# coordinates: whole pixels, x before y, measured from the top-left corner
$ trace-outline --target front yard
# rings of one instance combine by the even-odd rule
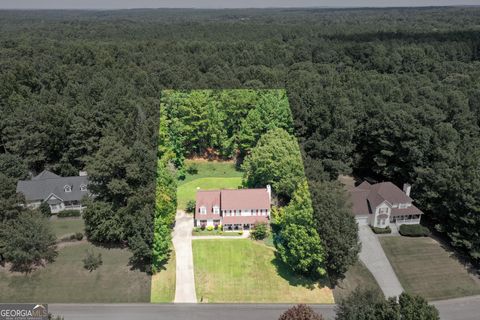
[[[150,277],[146,273],[131,269],[128,263],[131,253],[125,249],[108,249],[100,247],[96,247],[89,243],[79,243],[61,249],[55,262],[37,270],[28,275],[10,272],[4,268],[0,268],[0,301],[5,303],[9,302],[76,303],[150,302]],[[93,249],[95,253],[101,252],[103,260],[103,265],[93,272],[84,269],[82,260],[89,249]]]
[[[352,266],[349,269],[345,275],[345,278],[339,282],[333,291],[334,296],[337,303],[341,300],[345,298],[358,287],[365,289],[371,289],[376,291],[383,295],[381,289],[373,276],[364,264],[359,260]]]
[[[248,239],[227,239],[201,240],[192,241],[195,273],[195,279],[197,298],[199,302],[208,302],[212,303],[223,302],[241,302],[302,303],[334,303],[332,291],[326,287],[321,287],[302,277],[294,275],[287,266],[277,259],[273,249]]]
[[[379,239],[386,254],[397,276],[403,287],[407,292],[421,295],[429,300],[442,300],[471,295],[480,294],[480,286],[479,281],[474,279],[459,262],[436,241],[429,237],[421,238],[397,237],[380,237]]]
[[[82,218],[58,218],[50,221],[53,230],[57,238],[61,238],[64,236],[74,234],[78,232],[84,233],[85,224]]]
[[[173,302],[175,297],[176,273],[176,263],[175,254],[173,251],[168,262],[164,267],[164,269],[152,276],[151,293],[151,303],[166,303]]]

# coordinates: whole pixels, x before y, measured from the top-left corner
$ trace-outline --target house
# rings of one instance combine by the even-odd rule
[[[393,224],[397,225],[406,224],[419,224],[423,213],[420,209],[413,205],[413,201],[410,197],[411,186],[408,184],[404,184],[403,191],[391,182],[384,182],[373,184],[364,181],[359,185],[349,190],[353,213],[359,225],[368,225],[383,228]]]
[[[85,172],[80,172],[79,176],[63,177],[57,175],[49,171],[45,170],[30,180],[24,180],[18,181],[16,191],[23,194],[27,203],[27,207],[32,208],[38,208],[42,202],[46,201],[49,205],[52,213],[57,213],[63,210],[82,210],[86,207],[82,206],[81,202],[84,197],[90,194],[88,190],[88,177]]]
[[[270,217],[271,195],[270,185],[265,188],[259,189],[233,189],[211,190],[198,190],[196,196],[196,207],[194,215],[194,221],[196,227],[222,225],[225,230],[236,230],[251,229],[257,222],[268,222]]]

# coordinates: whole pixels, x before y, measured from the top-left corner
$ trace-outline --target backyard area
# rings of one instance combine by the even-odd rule
[[[150,302],[150,277],[146,273],[131,269],[128,263],[131,253],[125,249],[96,247],[89,243],[79,243],[61,249],[55,262],[37,270],[27,275],[19,273],[13,273],[4,268],[0,268],[0,302],[28,302],[57,303],[84,303],[93,302],[97,303],[108,302]],[[103,264],[97,270],[90,272],[84,268],[82,260],[85,256],[87,250],[92,250],[96,253],[102,253]]]
[[[416,238],[402,237],[381,237],[380,241],[385,252],[397,276],[403,287],[407,292],[421,295],[429,300],[440,300],[472,295],[480,294],[480,285],[479,281],[469,274],[465,268],[447,251],[436,241],[429,237]]]
[[[214,240],[196,240],[192,243],[193,251],[196,291],[198,301],[214,303],[221,302],[261,302],[284,303],[334,303],[332,291],[326,287],[322,287],[302,277],[293,274],[288,267],[275,257],[274,249],[248,239],[216,239]]]
[[[191,200],[195,200],[197,188],[205,190],[220,189],[236,189],[241,186],[242,176],[242,172],[237,170],[233,162],[205,161],[207,160],[186,160],[185,165],[187,169],[193,166],[196,168],[197,173],[187,173],[184,180],[178,182],[177,196],[178,208],[184,210],[188,201]]]
[[[176,266],[175,253],[173,252],[167,264],[165,265],[163,270],[152,276],[151,295],[151,303],[168,303],[173,302],[175,295]]]

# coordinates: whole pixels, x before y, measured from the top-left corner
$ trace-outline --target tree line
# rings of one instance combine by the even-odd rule
[[[111,242],[129,246],[135,253],[132,263],[151,264],[154,226],[156,182],[160,179],[157,144],[162,90],[201,88],[285,88],[293,114],[293,132],[299,140],[315,216],[322,221],[331,219],[332,227],[321,231],[332,239],[349,223],[348,210],[340,208],[329,192],[341,194],[341,190],[332,188],[339,173],[349,173],[413,185],[412,194],[429,221],[455,246],[477,262],[480,256],[478,170],[480,90],[479,77],[480,39],[476,25],[480,11],[474,8],[425,9],[292,10],[160,11],[78,12],[0,12],[2,32],[0,39],[0,144],[2,191],[0,205],[2,222],[17,218],[15,181],[47,168],[61,175],[77,174],[79,170],[87,169],[99,196],[85,216],[89,238],[102,242]],[[205,132],[205,139],[215,144],[224,155],[230,155],[235,148],[247,148],[249,141],[237,132],[233,140],[223,140],[233,132]],[[207,121],[218,121],[220,114],[208,114]],[[201,144],[193,153],[209,152]],[[345,248],[345,243],[336,242],[339,253]],[[254,113],[250,117],[257,122],[263,115]],[[239,117],[230,119],[232,131]],[[170,223],[168,218],[157,226]]]

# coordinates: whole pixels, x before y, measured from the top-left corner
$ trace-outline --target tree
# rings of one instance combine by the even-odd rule
[[[346,298],[341,301],[337,306],[336,311],[336,320],[355,320],[360,319],[383,320],[440,320],[438,310],[433,306],[429,305],[425,299],[419,296],[414,296],[404,292],[399,297],[398,303],[396,297],[391,297],[385,300],[380,292],[372,289],[364,290],[357,288]]]
[[[325,249],[323,248],[321,239],[315,228],[314,222],[312,217],[313,213],[310,196],[306,180],[298,186],[289,205],[284,208],[280,215],[279,223],[280,229],[275,241],[281,259],[295,271],[299,273],[310,277],[317,280],[326,274],[325,267]]]
[[[251,232],[251,237],[256,240],[262,240],[266,238],[269,234],[268,225],[266,222],[259,222],[261,223],[256,223],[252,231]]]
[[[39,208],[40,212],[46,217],[50,217],[51,215],[51,210],[50,206],[46,201],[42,201]]]
[[[303,167],[298,144],[295,138],[282,128],[276,128],[269,131],[260,138],[256,146],[252,150],[251,154],[247,156],[242,166],[244,171],[243,182],[246,187],[263,187],[270,184],[274,192],[279,196],[288,200],[292,195],[296,187],[304,177]]]
[[[349,268],[357,261],[360,248],[360,243],[358,237],[358,226],[351,212],[346,193],[342,186],[338,182],[320,181],[310,181],[310,187],[312,198],[313,214],[316,230],[321,237],[323,246],[325,249],[326,266],[330,280],[334,284],[340,279],[342,279]]]
[[[56,238],[51,228],[47,219],[38,211],[24,211],[16,218],[6,222],[0,232],[0,237],[3,243],[3,250],[2,254],[6,261],[12,263],[12,270],[30,273],[34,267],[45,265],[46,262],[53,262],[57,255],[56,248]]]
[[[190,213],[194,213],[196,208],[196,204],[195,200],[189,200],[187,203],[186,208],[186,212]]]
[[[88,250],[84,259],[82,260],[84,264],[84,268],[88,270],[91,272],[95,270],[100,266],[103,264],[102,256],[100,252],[96,255],[93,251]]]
[[[279,320],[323,320],[322,316],[314,312],[312,308],[306,305],[302,304],[300,304],[292,307],[283,313],[279,318]]]
[[[107,243],[117,243],[124,240],[124,233],[122,221],[116,212],[112,208],[111,204],[99,200],[93,201],[91,200],[85,203],[87,207],[83,214],[83,218],[85,222],[85,231],[88,238],[91,241]]]

